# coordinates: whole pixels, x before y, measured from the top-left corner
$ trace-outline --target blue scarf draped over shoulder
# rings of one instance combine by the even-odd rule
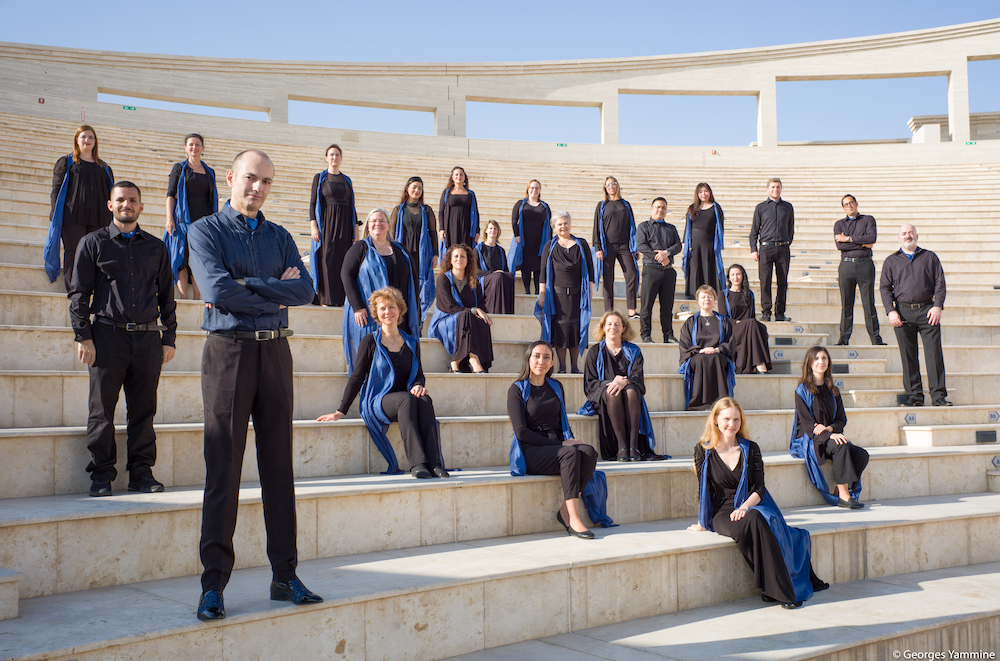
[[[784,518],[769,492],[765,489],[761,502],[750,509],[760,512],[774,536],[778,544],[793,587],[796,601],[805,601],[813,595],[813,589],[810,578],[811,556],[811,539],[808,530],[788,526]],[[712,521],[714,514],[712,500],[708,486],[709,454],[713,450],[704,450],[705,454],[701,472],[699,495],[699,522],[702,527],[714,532]],[[734,499],[735,508],[739,508],[748,498],[748,468],[750,452],[748,440],[741,438],[737,438],[741,451],[742,472]]]
[[[323,183],[330,171],[324,169],[319,176],[319,181],[317,185],[317,196],[314,214],[315,214],[320,235],[320,241],[311,240],[310,247],[310,257],[309,270],[313,283],[319,283],[318,272],[317,256],[322,245],[322,237],[323,225],[322,218],[323,197],[321,189]],[[350,192],[350,207],[351,213],[356,213],[355,202],[355,196],[351,179],[344,173],[340,172],[346,183]],[[356,223],[353,219],[354,225],[354,231],[356,236],[357,227]]]
[[[553,318],[555,314],[555,304],[552,285],[554,281],[553,262],[553,252],[558,244],[558,237],[553,237],[549,243],[549,253],[547,262],[544,266],[546,274],[546,285],[544,295],[544,306],[539,306],[536,299],[534,310],[534,315],[541,325],[541,339],[547,342],[551,341],[551,327]],[[580,328],[579,351],[583,354],[589,343],[589,335],[591,314],[590,275],[589,270],[590,264],[580,239],[574,236],[570,236],[579,248],[581,253],[580,318]]]
[[[46,273],[50,280],[50,283],[54,283],[58,277],[61,270],[61,260],[59,248],[68,186],[69,175],[74,162],[73,155],[69,153],[66,157],[67,165],[66,172],[59,191],[43,250],[43,259]],[[109,176],[110,186],[114,188],[114,181],[110,170],[106,164],[102,165]]]
[[[420,230],[418,275],[420,282],[414,284],[419,284],[420,316],[421,323],[425,318],[428,311],[435,299],[435,278],[433,272],[433,241],[427,221],[427,205],[421,205],[421,216],[422,224]],[[402,202],[397,213],[396,223],[395,240],[402,245],[404,240],[403,220],[406,204]]]
[[[370,236],[363,239],[367,246],[367,253],[360,267],[357,279],[357,283],[363,300],[367,301],[374,291],[389,286],[387,266],[384,259],[375,248]],[[342,335],[343,347],[348,373],[352,372],[360,340],[378,328],[373,311],[369,311],[367,322],[364,327],[359,327],[354,317],[354,310],[348,297],[344,304],[342,324]],[[408,327],[404,330],[415,337],[419,337],[419,314],[407,312]],[[411,282],[406,295],[406,302],[408,311],[418,310],[414,284]],[[411,272],[408,253],[399,243],[391,242],[394,252],[404,258],[408,277]]]
[[[192,222],[196,220],[191,218],[186,189],[186,178],[189,162],[185,159],[181,165],[181,172],[179,177],[173,216],[175,227],[174,234],[164,231],[163,240],[167,248],[173,274],[174,282],[178,281],[178,273],[185,260],[187,251],[186,240],[187,234]],[[202,163],[210,182],[210,196],[213,214],[218,212],[218,194],[215,173],[210,167]]]
[[[524,232],[523,209],[530,199],[524,198],[520,204],[518,212],[518,237],[512,238],[511,245],[508,255],[508,264],[509,272],[515,273],[523,261]],[[545,211],[545,221],[543,224],[542,233],[538,255],[541,256],[545,246],[551,238],[551,212],[549,207],[544,201],[538,200]]]
[[[680,365],[677,373],[684,376],[684,385],[685,409],[689,406],[693,386],[694,376],[690,364],[690,357]],[[735,365],[731,359],[726,358],[726,381],[729,397],[733,397],[735,385]],[[720,345],[728,340],[725,334],[725,325],[722,321],[726,318],[717,312],[712,312],[720,326]],[[699,325],[696,318],[692,326],[692,336],[691,340],[693,345],[697,345],[697,333]]]
[[[592,522],[605,528],[617,526],[607,514],[607,485],[605,472],[595,470],[590,480],[583,490],[582,498]],[[522,476],[527,474],[526,462],[519,441],[515,435],[512,439],[510,451],[510,472],[512,476]],[[564,440],[573,438],[569,425],[561,383],[547,376],[545,382],[550,386],[557,396],[560,402],[560,410],[563,436]],[[526,406],[530,393],[530,382],[527,379],[515,382],[522,395],[522,401]]]
[[[838,505],[839,496],[830,493],[829,487],[818,461],[813,440],[806,434],[796,437],[796,431],[798,427],[798,417],[796,412],[793,417],[789,446],[789,452],[793,458],[804,459],[809,479],[829,505]],[[814,397],[803,382],[796,388],[795,394],[802,399],[811,411]],[[850,493],[856,500],[859,496],[862,488],[860,478]]]
[[[435,306],[434,312],[428,328],[428,337],[438,339],[443,345],[449,356],[454,355],[456,332],[457,334],[457,317],[459,313],[447,314]],[[455,284],[453,273],[449,270],[445,274],[451,285],[452,295],[457,304],[463,305]],[[469,281],[468,286],[472,287],[475,298],[475,307],[482,307],[473,283]]]
[[[655,438],[648,408],[644,396],[641,399],[641,408],[639,433],[646,436],[650,450],[655,449]],[[622,349],[629,363],[629,373],[630,377],[636,359],[641,352],[638,346],[630,342],[623,342]],[[605,341],[601,340],[598,346],[597,371],[599,378],[603,378],[605,371],[604,357]],[[597,415],[597,411],[593,402],[588,399],[584,405],[578,409],[578,415],[589,416]]]
[[[718,204],[713,204],[713,208],[716,219],[713,250],[714,254],[719,287],[721,288],[723,284],[727,282],[722,254],[724,247],[723,229]],[[692,247],[691,243],[692,223],[692,218],[690,214],[687,214],[682,254],[682,269],[685,274],[688,274],[687,264],[691,254]]]
[[[603,259],[598,259],[596,255],[597,251],[607,252],[606,239],[603,219],[606,201],[600,202],[600,211],[599,232],[600,246],[593,246],[596,273],[595,274],[595,286],[599,286],[601,277],[603,272]],[[629,215],[629,245],[630,255],[638,274],[639,270],[635,260],[635,254],[637,250],[636,231],[636,226],[634,218],[634,214],[629,203],[625,200],[621,199]]]
[[[394,451],[387,437],[386,433],[390,425],[390,421],[382,409],[382,399],[391,389],[395,380],[395,373],[386,348],[381,342],[381,328],[377,328],[373,332],[376,349],[369,374],[361,388],[360,410],[361,416],[376,447],[388,463],[388,470],[381,474],[396,474],[401,473]],[[418,365],[418,350],[416,337],[401,331],[401,336],[414,357],[407,380],[407,390],[413,387],[416,378]]]

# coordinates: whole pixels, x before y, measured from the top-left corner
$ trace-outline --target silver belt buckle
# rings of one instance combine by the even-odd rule
[[[137,323],[133,322],[126,322],[125,326],[125,330],[128,331],[137,331],[139,330],[138,326],[139,326]]]
[[[255,339],[258,341],[271,340],[275,338],[275,331],[271,330],[258,330],[254,332],[255,334]]]

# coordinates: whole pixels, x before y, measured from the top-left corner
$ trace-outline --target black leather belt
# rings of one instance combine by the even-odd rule
[[[917,303],[908,303],[897,301],[897,305],[911,309],[919,309],[932,304],[934,302],[931,300],[923,302]]]
[[[789,246],[792,241],[784,241],[770,242],[760,241],[759,245],[763,247],[776,247]]]
[[[279,330],[238,331],[228,331],[224,330],[216,331],[212,331],[208,334],[216,336],[244,340],[267,341],[287,337],[293,335],[293,331],[289,329],[283,329]]]
[[[864,257],[842,257],[842,261],[853,262],[859,262],[868,261],[873,258],[869,256]]]
[[[95,317],[96,321],[101,324],[117,328],[123,329],[130,332],[159,331],[164,331],[168,328],[155,323],[147,324],[139,324],[131,322],[119,322],[103,317]]]

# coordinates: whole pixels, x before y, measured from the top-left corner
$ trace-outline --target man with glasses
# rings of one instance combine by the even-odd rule
[[[842,252],[838,275],[842,306],[839,340],[836,345],[848,345],[853,330],[854,318],[855,288],[859,289],[865,317],[866,328],[872,344],[880,346],[887,344],[881,339],[874,296],[875,267],[872,257],[872,248],[877,239],[876,221],[872,216],[859,214],[857,199],[849,194],[842,197],[842,206],[847,215],[835,223],[834,230],[836,246]]]

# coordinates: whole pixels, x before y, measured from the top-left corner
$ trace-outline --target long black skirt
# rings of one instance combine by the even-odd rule
[[[514,314],[514,276],[508,272],[496,271],[483,277],[484,307],[488,314]]]
[[[688,405],[687,410],[708,410],[716,400],[729,395],[726,375],[727,357],[722,353],[706,354],[698,353],[691,357],[689,365],[693,378],[691,397]]]
[[[551,325],[551,343],[554,348],[577,348],[580,343],[580,287],[575,288],[555,287],[553,291],[555,310]]]
[[[772,368],[770,353],[768,344],[769,338],[766,326],[755,319],[751,318],[738,321],[732,320],[733,338],[731,344],[733,348],[735,369],[737,374],[753,374],[757,365],[764,364],[769,372]]]
[[[752,509],[741,519],[735,522],[730,520],[731,509],[722,509],[713,516],[712,523],[717,533],[732,538],[754,573],[754,586],[759,589],[766,595],[778,601],[787,603],[796,601],[793,586],[777,541],[763,516],[757,511]]]
[[[455,350],[452,359],[461,363],[471,352],[477,355],[484,369],[488,370],[493,362],[493,355],[491,331],[490,327],[486,322],[472,314],[471,310],[467,309],[458,313],[456,320]]]

